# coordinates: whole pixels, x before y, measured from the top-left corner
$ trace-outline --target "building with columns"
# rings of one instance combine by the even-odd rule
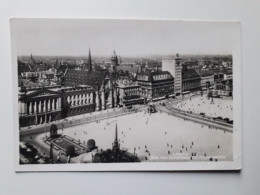
[[[27,89],[22,85],[19,90],[19,97],[18,101],[19,109],[19,121],[20,127],[28,126],[33,125],[37,125],[50,122],[72,116],[76,115],[95,111],[95,107],[96,105],[94,99],[95,94],[95,90],[91,87],[72,88],[72,87],[65,88],[61,87],[53,88],[41,88]]]

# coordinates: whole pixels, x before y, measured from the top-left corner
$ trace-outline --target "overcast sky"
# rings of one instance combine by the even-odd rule
[[[12,41],[15,41],[17,55],[50,55],[68,55],[72,56],[77,55],[88,55],[88,50],[90,45],[92,56],[110,56],[115,48],[117,52],[122,56],[144,56],[156,54],[161,55],[171,55],[176,53],[187,54],[232,54],[233,36],[239,29],[238,23],[226,22],[191,22],[169,21],[120,20],[87,20],[43,19],[13,19],[11,22]]]

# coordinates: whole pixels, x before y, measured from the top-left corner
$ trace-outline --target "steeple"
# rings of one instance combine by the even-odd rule
[[[33,65],[35,62],[35,61],[32,54],[31,53],[30,60]]]
[[[120,146],[118,142],[118,135],[117,124],[116,122],[115,133],[115,139],[113,145],[113,150],[118,151],[120,148]]]
[[[90,47],[89,50],[89,55],[88,60],[89,72],[93,71],[92,70],[92,63],[91,56]]]
[[[114,142],[118,142],[118,136],[117,123],[116,124],[115,134],[115,138]]]

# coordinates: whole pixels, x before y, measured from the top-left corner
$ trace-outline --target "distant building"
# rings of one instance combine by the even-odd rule
[[[89,72],[92,72],[92,68],[93,70],[92,66],[92,62],[90,49],[89,50],[88,64],[88,68]]]
[[[204,70],[206,71],[198,71],[199,74],[201,78],[201,88],[203,89],[207,89],[212,86],[213,86],[214,82],[214,76],[213,72],[209,71],[208,71]]]
[[[164,96],[174,94],[174,79],[172,75],[167,71],[162,71],[160,72],[142,72],[138,74],[136,79],[138,83],[141,87],[141,92],[142,96],[146,97],[150,99]]]
[[[225,80],[229,80],[233,79],[233,75],[232,70],[227,70],[226,72],[225,70],[223,77],[224,75],[223,79]]]
[[[219,72],[215,72],[214,75],[214,83],[218,83],[224,80],[224,74],[223,73],[218,71]]]
[[[137,74],[137,73],[141,71],[141,69],[140,65],[126,64],[122,65],[121,65],[117,67],[118,72],[119,71],[128,72],[130,76],[131,75],[135,77]]]
[[[25,79],[29,79],[40,78],[42,77],[42,73],[40,72],[22,72],[21,74],[21,78]]]
[[[111,57],[111,69],[109,70],[113,71],[116,70],[116,69],[119,64],[118,58],[115,51],[114,49],[113,54]]]
[[[175,77],[175,60],[173,59],[163,59],[162,62],[162,71],[166,71],[170,72],[173,77]]]
[[[230,80],[224,80],[220,82],[215,84],[214,87],[214,94],[222,96],[233,96],[233,81],[232,79]]]

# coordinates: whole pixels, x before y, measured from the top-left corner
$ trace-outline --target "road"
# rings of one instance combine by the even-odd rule
[[[59,129],[67,128],[73,126],[75,126],[87,123],[96,122],[106,119],[124,115],[145,110],[147,107],[143,105],[139,106],[134,106],[135,109],[119,108],[111,109],[80,115],[70,117],[50,123],[34,126],[22,128],[20,130],[20,137],[35,135],[41,133],[48,132],[51,124],[56,124]],[[172,105],[185,99],[177,99],[172,101],[167,100],[163,100],[159,102],[155,102],[153,103],[156,107],[159,110],[175,116],[196,122],[201,124],[206,125],[220,129],[230,132],[233,132],[233,126],[234,125],[219,121],[215,121],[212,117],[197,115],[199,114],[189,113],[172,107]],[[159,104],[159,103],[165,103],[166,107]]]
[[[210,117],[203,116],[196,114],[191,114],[181,110],[174,108],[169,105],[166,104],[166,106],[158,105],[156,105],[156,108],[159,110],[175,116],[188,120],[199,123],[205,125],[209,125],[207,126],[213,127],[224,130],[229,132],[233,132],[233,125],[223,122],[218,121],[214,121],[214,119]]]
[[[139,106],[134,109],[121,108],[106,110],[97,112],[82,114],[84,115],[79,115],[56,121],[49,123],[44,124],[35,126],[25,127],[20,129],[20,137],[35,135],[46,132],[50,132],[49,131],[51,124],[56,124],[59,130],[60,129],[61,129],[79,125],[87,123],[96,122],[106,119],[133,113],[141,111],[145,109],[145,106]]]

